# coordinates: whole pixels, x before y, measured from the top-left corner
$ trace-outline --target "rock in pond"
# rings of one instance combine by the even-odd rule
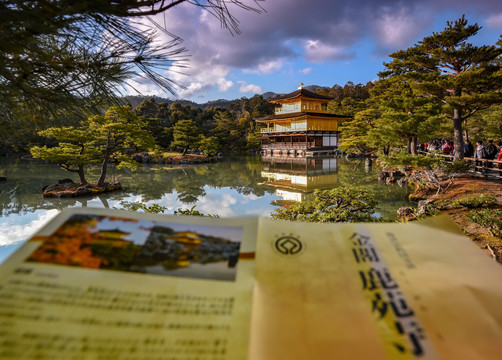
[[[104,186],[98,186],[94,184],[79,184],[72,182],[62,182],[64,183],[55,184],[47,186],[43,191],[43,197],[47,198],[50,197],[65,198],[85,196],[90,196],[106,192],[121,190],[122,188],[121,184],[117,182],[113,183],[105,183]]]

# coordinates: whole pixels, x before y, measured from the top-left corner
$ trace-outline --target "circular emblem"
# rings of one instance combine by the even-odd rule
[[[304,249],[303,245],[299,239],[292,236],[282,236],[276,240],[274,245],[276,250],[280,253],[284,255],[296,255]]]

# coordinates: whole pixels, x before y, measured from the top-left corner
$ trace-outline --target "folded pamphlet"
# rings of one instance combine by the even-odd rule
[[[319,224],[278,221],[262,218],[217,218],[172,216],[105,209],[74,208],[64,210],[0,266],[0,359],[240,360],[351,359],[499,359],[501,355],[502,331],[502,268],[460,232],[446,215],[410,223],[367,223]]]

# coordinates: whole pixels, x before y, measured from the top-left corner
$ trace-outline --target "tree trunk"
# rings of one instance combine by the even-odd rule
[[[101,169],[101,173],[97,183],[97,186],[104,186],[105,178],[106,180],[107,167],[112,151],[111,152],[110,141],[110,132],[108,132],[107,137],[107,139],[106,148],[102,165]]]
[[[406,149],[408,154],[411,154],[411,142],[412,142],[410,137],[408,138],[407,139],[407,144]]]
[[[84,170],[84,169],[82,165],[78,165],[78,169],[77,173],[78,173],[80,179],[80,183],[83,184],[87,184],[87,181],[85,177]]]
[[[58,165],[61,169],[73,173],[77,173],[79,177],[80,183],[81,184],[87,184],[87,181],[85,177],[84,169],[83,165],[77,165],[77,169],[73,168],[69,165],[64,162],[58,163]]]
[[[464,159],[464,154],[462,130],[462,119],[457,119],[453,118],[454,126],[454,147],[455,151],[454,156],[454,160]]]
[[[87,184],[87,180],[85,178],[84,169],[83,165],[77,165],[77,172],[79,176],[81,185],[82,184]],[[85,145],[83,144],[81,144],[81,148],[79,154],[80,155],[82,155],[84,153],[85,149]]]
[[[183,157],[186,153],[189,147],[190,146],[186,146],[183,151],[182,154]]]
[[[467,120],[464,120],[464,125],[463,123],[464,130],[463,128],[464,132],[464,139],[462,140],[467,141],[469,140],[469,133],[467,127]]]
[[[455,151],[454,156],[454,160],[464,159],[464,152],[463,143],[464,145],[462,130],[462,126],[463,122],[461,110],[459,107],[454,107],[453,112],[454,134],[454,149]],[[461,88],[454,88],[454,96],[457,97],[461,96]]]
[[[410,154],[414,155],[418,155],[417,150],[417,140],[418,142],[417,136],[413,135],[409,140],[410,140],[409,144],[410,150]]]
[[[110,155],[109,156],[107,152],[103,161],[101,169],[101,173],[97,183],[97,186],[104,186],[105,180],[106,179],[107,167],[109,161]]]
[[[454,160],[464,159],[464,154],[462,130],[462,119],[457,119],[453,118],[454,126],[454,147],[455,151],[454,156]]]
[[[110,207],[108,202],[106,198],[102,196],[97,197],[99,198],[99,199],[102,203],[105,209],[109,209]]]

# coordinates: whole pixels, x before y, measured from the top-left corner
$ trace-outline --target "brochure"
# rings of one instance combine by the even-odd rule
[[[64,210],[0,266],[0,359],[238,360],[345,359],[500,359],[502,339],[502,268],[460,232],[446,215],[411,223],[318,224],[278,221],[262,218],[216,218],[157,215],[106,209],[74,208]]]

